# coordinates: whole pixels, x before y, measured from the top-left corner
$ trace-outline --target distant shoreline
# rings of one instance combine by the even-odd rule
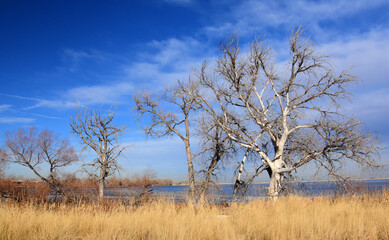
[[[348,179],[351,181],[365,181],[382,180],[389,180],[389,178],[361,178],[359,179]],[[335,180],[304,180],[299,182],[309,183],[307,182],[331,182]],[[270,182],[254,182],[251,184],[267,184]],[[236,183],[234,183],[217,183],[220,185],[232,185]],[[174,184],[171,186],[188,186],[188,184]],[[292,182],[296,182],[298,181],[294,181]]]

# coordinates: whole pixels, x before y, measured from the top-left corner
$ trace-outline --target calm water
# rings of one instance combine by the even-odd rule
[[[332,195],[336,194],[339,190],[334,182],[330,181],[324,181],[322,182],[316,182],[294,183],[292,184],[293,193],[306,196]],[[382,180],[359,180],[351,181],[352,186],[359,192],[374,191],[382,191],[383,188],[389,189],[389,179]],[[153,194],[157,196],[164,196],[172,198],[176,200],[182,200],[185,195],[188,191],[188,186],[162,186],[160,187],[153,187]],[[266,197],[268,184],[252,184],[248,189],[248,194],[239,200],[249,200]],[[213,197],[222,201],[228,201],[232,200],[233,184],[226,184],[218,186],[219,188],[212,191]],[[106,191],[106,195],[112,197],[129,197],[139,191],[141,190],[138,188],[108,188]]]

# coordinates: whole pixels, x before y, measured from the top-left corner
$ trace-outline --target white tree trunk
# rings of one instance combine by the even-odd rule
[[[106,170],[104,166],[101,166],[100,169],[100,177],[98,182],[99,184],[99,200],[103,200],[104,196],[105,182],[105,180]]]
[[[189,195],[191,199],[191,200],[195,200],[195,184],[194,169],[193,165],[192,158],[191,150],[189,141],[185,141],[186,151],[187,159],[188,171],[189,189]]]
[[[103,200],[104,196],[105,182],[105,180],[104,179],[100,179],[99,182],[99,200]]]
[[[269,199],[274,200],[274,201],[277,200],[281,192],[282,188],[281,186],[282,186],[283,175],[277,172],[282,168],[283,164],[283,162],[281,157],[278,158],[278,159],[274,161],[269,172],[270,180],[269,185],[269,189],[268,193]]]
[[[281,191],[281,188],[282,178],[281,174],[277,173],[272,173],[272,174],[269,185],[269,189],[268,193],[269,199],[274,200],[274,201],[277,200]]]

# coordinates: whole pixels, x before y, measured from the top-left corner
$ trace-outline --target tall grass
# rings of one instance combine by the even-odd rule
[[[389,190],[381,194],[368,194],[360,196],[350,196],[333,198],[319,197],[311,199],[294,196],[282,198],[275,202],[260,200],[241,204],[235,203],[229,206],[222,206],[208,205],[200,207],[192,204],[178,204],[162,200],[156,200],[141,206],[126,206],[117,202],[111,203],[96,204],[80,202],[71,204],[62,204],[6,203],[0,204],[0,239],[183,239],[187,240],[194,239],[389,239]]]

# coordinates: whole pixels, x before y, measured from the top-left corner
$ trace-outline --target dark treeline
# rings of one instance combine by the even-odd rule
[[[142,175],[135,174],[131,177],[112,177],[107,180],[106,187],[118,188],[121,187],[138,187],[161,186],[171,186],[175,184],[172,179],[162,179],[150,178],[146,176]],[[64,174],[59,180],[59,185],[64,188],[96,188],[99,186],[94,179],[81,177],[78,177],[74,174]],[[41,181],[20,178],[12,177],[6,177],[0,178],[0,190],[3,190],[7,188],[7,185],[11,186],[12,184],[23,186],[41,185],[44,186],[48,185]]]
[[[124,187],[137,187],[160,186],[172,186],[174,183],[172,179],[163,179],[151,178],[147,176],[135,174],[132,178],[126,177],[111,177],[107,179],[106,183],[106,187],[111,187],[115,188]],[[72,174],[70,175],[66,175],[63,179],[62,177],[62,182],[64,187],[93,187],[97,189],[98,185],[93,179],[87,178],[79,178]]]

